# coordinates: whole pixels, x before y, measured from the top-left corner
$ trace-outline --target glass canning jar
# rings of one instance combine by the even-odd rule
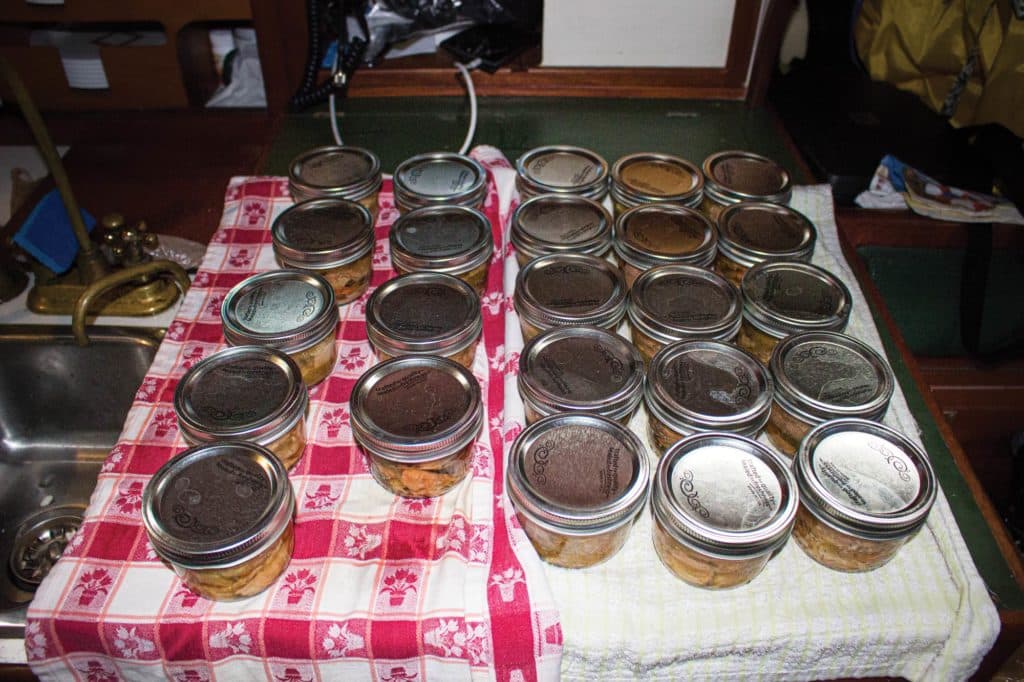
[[[476,209],[459,206],[430,206],[411,211],[399,217],[392,225],[389,235],[392,264],[399,275],[414,272],[436,272],[456,276],[470,284],[479,295],[484,291],[494,245],[490,222],[485,215]]]
[[[734,286],[714,272],[690,265],[665,265],[651,268],[638,277],[630,291],[627,312],[631,326],[632,340],[647,364],[664,345],[682,340],[699,339],[731,341],[736,335],[741,323],[741,308],[739,296]]]
[[[302,456],[306,444],[305,417],[309,399],[297,364],[281,350],[258,346],[238,346],[219,351],[195,364],[180,380],[175,390],[174,407],[180,429],[186,441],[192,445],[228,440],[241,440],[253,442],[265,447],[280,459],[286,469],[291,469]]]
[[[699,168],[689,161],[672,155],[646,152],[628,155],[618,159],[612,167],[610,192],[616,217],[629,208],[643,204],[657,202],[669,202],[689,207],[699,207],[703,191],[704,179]]]
[[[729,150],[713,154],[705,159],[702,165],[702,171],[705,179],[703,199],[700,208],[712,221],[717,221],[723,210],[730,205],[744,201],[759,201],[782,204],[788,204],[792,194],[792,181],[789,173],[773,160],[747,151]]]
[[[478,208],[483,204],[487,191],[487,174],[483,166],[468,156],[447,152],[435,152],[414,156],[402,162],[396,169],[393,176],[394,197],[398,210],[403,213],[422,207],[451,205]]]
[[[613,330],[621,323],[626,311],[626,288],[620,271],[607,261],[590,255],[558,253],[540,257],[531,261],[517,273],[513,303],[519,319],[524,341],[528,341],[543,331],[557,327],[578,326],[593,326]]]
[[[650,464],[642,443],[631,431],[616,422],[597,415],[584,413],[563,413],[544,418],[527,427],[516,439],[509,454],[507,491],[522,528],[542,559],[551,564],[567,568],[589,567],[607,560],[620,550],[648,498]]]
[[[644,376],[642,359],[635,347],[616,333],[594,327],[563,327],[547,331],[533,338],[523,349],[519,357],[518,388],[523,401],[527,424],[546,416],[562,412],[592,412],[627,425],[642,397]]]
[[[451,360],[435,356],[404,356],[375,365],[361,376],[352,389],[350,407],[353,434],[367,456],[374,479],[385,489],[399,496],[415,498],[440,496],[461,482],[470,471],[474,444],[484,420],[480,386],[470,370]]]
[[[849,336],[832,332],[807,332],[793,335],[779,343],[771,357],[769,367],[775,385],[774,402],[766,431],[772,443],[786,455],[793,456],[802,440],[813,427],[825,421],[845,417],[855,417],[875,421],[883,419],[896,384],[891,369],[880,355],[863,343]]]
[[[773,383],[766,367],[748,352],[721,341],[690,340],[669,344],[656,354],[649,364],[644,391],[650,440],[659,454],[681,439],[698,432],[716,431],[734,433],[756,439],[767,422],[772,405]]]
[[[814,224],[802,214],[786,206],[764,202],[741,202],[724,210],[718,220],[718,246],[714,269],[738,286],[747,270],[761,262],[783,260],[810,261],[814,251],[817,234]]]
[[[360,297],[367,289],[371,279],[374,242],[373,219],[369,211],[360,204],[342,199],[315,199],[293,205],[284,211],[274,220],[271,230],[273,248],[278,264],[282,267],[318,274],[328,281],[334,290],[336,304],[344,305]]]
[[[652,267],[669,264],[680,264],[708,267],[714,262],[718,240],[717,230],[705,216],[695,210],[686,207],[669,204],[649,204],[635,207],[620,214],[615,222],[613,247],[626,280],[627,286],[631,288],[638,275]]]
[[[293,521],[295,510],[294,494],[284,466],[269,450],[252,443],[227,441],[195,447],[178,454],[160,467],[147,484],[143,492],[142,519],[153,549],[191,590],[205,598],[218,601],[243,599],[258,594],[274,583],[290,562],[294,545]]]
[[[516,184],[521,196],[525,199],[544,194],[575,195],[601,201],[608,192],[609,165],[601,156],[590,150],[574,146],[554,145],[535,148],[522,155],[516,162],[517,177]]]
[[[935,474],[926,454],[903,434],[874,422],[857,419],[842,419],[823,423],[810,432],[801,445],[793,464],[801,501],[792,536],[808,556],[825,566],[838,571],[859,572],[874,570],[891,560],[905,543],[915,536],[926,520],[937,494]]]
[[[737,587],[753,580],[789,538],[797,511],[799,498],[796,482],[787,463],[763,444],[735,434],[701,433],[678,441],[660,459],[652,483],[653,540],[655,549],[666,568],[684,582],[698,587],[716,589]]]
[[[376,289],[369,299],[366,311],[367,336],[381,361],[405,355],[435,355],[449,358],[471,370],[482,328],[482,318],[479,299],[475,291],[468,283],[455,277],[439,273],[419,272],[393,278]]]
[[[815,265],[793,261],[768,261],[750,268],[743,277],[740,287],[743,302],[742,325],[736,341],[739,346],[751,352],[763,362],[768,363],[773,350],[781,339],[793,333],[822,330],[842,332],[846,327],[852,307],[852,298],[846,286],[833,274]]]
[[[335,339],[340,318],[331,285],[319,275],[289,270],[275,270],[251,276],[238,284],[227,293],[221,307],[222,328],[225,339],[231,346],[256,345],[277,348],[291,357],[299,367],[306,386],[316,385],[330,374],[337,358]]]
[[[580,196],[547,194],[536,196],[519,205],[513,213],[510,222],[510,241],[515,248],[519,265],[524,266],[531,259],[552,253],[583,253],[601,257],[610,249],[612,242],[612,220],[606,209],[597,201]]]
[[[344,199],[357,202],[369,211],[374,222],[379,212],[379,193],[382,183],[381,162],[373,152],[362,148],[347,146],[322,146],[302,153],[289,164],[288,184],[292,198],[297,202],[320,198]]]

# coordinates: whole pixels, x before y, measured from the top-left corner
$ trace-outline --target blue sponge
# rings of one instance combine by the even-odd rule
[[[72,228],[65,208],[58,191],[54,189],[44,196],[32,211],[14,237],[13,241],[55,273],[60,274],[65,272],[71,267],[80,248]],[[84,210],[80,210],[87,231],[91,232],[96,223],[96,219]]]

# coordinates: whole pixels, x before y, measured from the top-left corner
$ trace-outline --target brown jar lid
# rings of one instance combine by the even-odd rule
[[[725,209],[718,219],[718,251],[731,260],[748,268],[768,260],[792,260],[809,261],[813,253],[817,236],[816,228],[807,217],[791,208],[780,204],[750,201],[735,204]]]
[[[628,316],[635,328],[663,344],[686,339],[707,339],[730,340],[736,335],[742,321],[740,300],[735,287],[721,276],[704,268],[688,265],[662,265],[644,271],[635,281],[629,295]]]
[[[765,366],[751,354],[731,344],[719,341],[692,340],[670,344],[661,349],[649,363],[645,388],[645,404],[652,415],[678,433],[691,433],[699,431],[725,431],[755,438],[768,420],[773,396],[773,382]]]
[[[788,203],[792,193],[792,183],[789,173],[773,160],[747,151],[730,150],[716,153],[705,159],[702,168],[705,180],[704,192],[720,203],[729,204],[741,201],[755,200],[776,203]]]
[[[574,326],[587,325],[607,328],[618,324],[625,315],[627,302],[625,281],[620,270],[603,259],[584,254],[556,253],[534,259],[521,269],[517,276],[513,301],[516,310],[523,320],[543,329],[558,326]]]
[[[540,419],[521,432],[513,444],[509,457],[507,480],[509,496],[519,512],[539,525],[567,535],[588,535],[607,531],[632,521],[643,508],[647,500],[650,466],[644,447],[637,436],[617,422],[594,414],[580,413],[562,413]]]
[[[803,440],[794,460],[793,468],[800,491],[802,505],[813,515],[828,526],[863,539],[882,540],[903,537],[916,531],[926,520],[937,494],[935,473],[925,452],[903,434],[876,422],[859,419],[837,419],[818,425]]]
[[[446,274],[429,272],[416,272],[393,278],[376,289],[368,301],[366,312],[367,337],[372,344],[390,355],[423,354],[452,355],[470,346],[479,338],[482,328],[482,320],[479,299],[473,287],[462,280]]]
[[[375,365],[358,379],[351,392],[350,408],[353,433],[360,443],[375,454],[402,464],[423,463],[441,459],[461,450],[475,440],[484,421],[480,387],[472,373],[460,364],[443,357],[426,355],[406,355]]]
[[[612,220],[607,210],[597,201],[580,196],[547,194],[536,196],[520,204],[514,211],[511,219],[510,242],[529,259],[552,253],[563,252],[582,253],[600,256],[605,254],[612,245]]]
[[[197,569],[227,568],[249,560],[273,545],[290,525],[294,512],[294,497],[285,467],[272,452],[256,444],[237,441],[224,441],[200,446],[181,452],[167,462],[152,476],[143,493],[142,510],[143,522],[154,550],[161,557],[181,567]]]
[[[707,266],[714,260],[718,241],[717,231],[705,215],[691,208],[670,204],[647,204],[634,207],[620,214],[615,222],[614,239],[614,251],[620,259],[642,270],[658,265],[677,263],[701,266]]]
[[[543,414],[576,411],[596,412],[615,419],[631,414],[642,398],[644,371],[643,360],[634,346],[616,333],[596,327],[560,327],[537,335],[526,344],[519,357],[518,387],[523,398]]]
[[[689,206],[698,205],[701,199],[704,181],[701,171],[691,162],[672,155],[656,153],[636,153],[618,159],[612,167],[611,193],[614,199],[627,206],[635,206],[642,203],[657,202],[674,202]]]
[[[880,355],[865,344],[855,338],[835,332],[806,332],[791,335],[779,342],[772,354],[768,365],[775,382],[775,400],[789,412],[812,424],[842,417],[856,417],[878,421],[884,416],[895,387],[895,380],[891,369]]]
[[[852,307],[852,297],[845,284],[830,272],[812,264],[795,261],[766,261],[751,268],[744,274],[740,288],[743,299],[743,317],[754,327],[775,338],[782,338],[793,333],[814,330],[842,331],[846,327]]]
[[[343,265],[359,259],[371,251],[374,243],[373,220],[369,211],[359,203],[343,199],[328,198],[305,201],[289,207],[274,220],[271,229],[274,253],[287,265],[300,268],[309,267],[320,269]]]

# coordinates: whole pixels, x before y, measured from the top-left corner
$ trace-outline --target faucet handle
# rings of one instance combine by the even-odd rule
[[[116,263],[128,267],[149,261],[150,258],[145,249],[154,249],[158,242],[157,235],[149,231],[145,221],[138,221],[134,227],[129,226],[122,215],[118,213],[112,213],[104,216],[101,222],[105,230],[103,240],[107,244]]]

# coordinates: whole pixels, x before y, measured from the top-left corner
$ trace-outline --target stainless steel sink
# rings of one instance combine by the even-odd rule
[[[75,343],[70,327],[24,326],[0,326],[0,637],[22,637],[25,611],[34,589],[76,529],[95,484],[101,464],[117,440],[134,397],[152,361],[163,330],[114,327],[89,327],[90,346],[80,347]]]

